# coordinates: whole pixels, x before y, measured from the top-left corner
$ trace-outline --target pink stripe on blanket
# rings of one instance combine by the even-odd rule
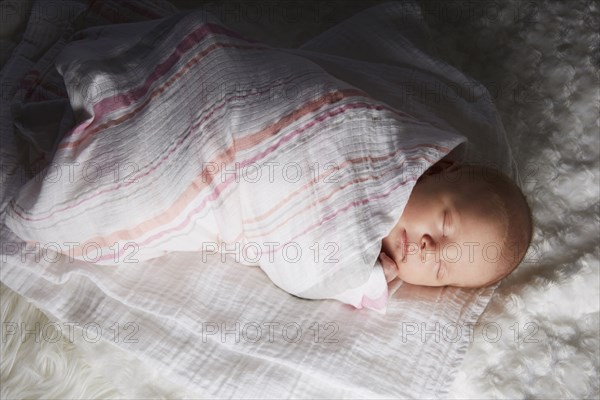
[[[187,51],[200,42],[209,34],[228,34],[233,31],[211,24],[207,24],[192,32],[181,42],[177,46],[173,53],[162,63],[156,66],[142,85],[128,92],[109,97],[103,99],[93,106],[94,115],[99,119],[104,115],[122,108],[129,106],[139,100],[147,94],[152,84],[167,73],[181,58]],[[152,98],[161,93],[167,88],[173,84],[199,61],[215,49],[230,47],[244,49],[266,49],[270,47],[263,45],[244,46],[226,43],[215,43],[204,50],[192,59],[167,82],[155,90],[150,98],[145,101],[142,105],[147,104]],[[76,141],[61,143],[59,149],[75,147],[81,143],[85,137],[92,134],[92,130],[82,138]],[[83,133],[83,130],[76,128],[65,135],[65,138]],[[130,113],[126,115],[129,120],[134,114]],[[119,118],[118,123],[123,122]],[[117,122],[117,119],[110,122]]]
[[[383,292],[379,297],[375,298],[371,298],[366,295],[363,296],[361,303],[361,307],[367,307],[367,308],[380,310],[385,308],[387,304],[388,298],[388,291],[386,286]]]
[[[291,239],[290,242],[316,228],[331,219],[336,217],[337,215],[361,204],[365,204],[373,200],[387,196],[399,187],[407,183],[409,181],[403,181],[394,187],[387,193],[380,195],[372,196],[359,202],[356,201],[322,219],[319,223],[310,226],[302,232]],[[191,222],[191,217],[198,212],[204,207],[205,203],[204,201],[200,206],[193,210],[181,224],[176,227],[162,231],[150,237],[145,241],[140,244],[142,245],[146,245],[165,236],[166,234],[179,231],[185,226]],[[221,186],[229,183],[236,178],[232,177],[215,188],[219,193],[214,193],[209,196],[209,200],[215,200],[220,192],[222,191]],[[266,252],[270,253],[272,249],[274,252],[288,244],[288,241],[280,246],[274,248],[269,248]],[[245,237],[243,232],[236,237],[235,241],[240,241]],[[105,256],[101,257],[102,260],[110,258],[110,254]],[[121,250],[120,248],[116,256],[120,256]],[[106,243],[110,243],[110,239],[107,239]],[[92,242],[97,239],[94,239],[87,242]]]
[[[94,105],[93,109],[95,113],[102,114],[115,111],[120,108],[123,108],[138,100],[148,92],[151,85],[171,70],[182,57],[187,52],[197,44],[201,42],[210,34],[228,34],[230,31],[220,26],[211,24],[207,24],[200,27],[189,34],[178,44],[173,52],[165,61],[157,65],[142,85],[128,92],[106,98]],[[229,43],[215,43],[201,53],[203,58],[214,48],[237,46]],[[177,72],[183,74],[184,70]],[[257,46],[253,46],[249,48],[256,48]],[[260,48],[266,47],[264,46],[258,46]]]
[[[441,151],[449,151],[446,148],[432,144],[423,144],[399,148],[394,152],[377,157],[372,156],[360,157],[345,161],[338,166],[338,170],[343,168],[351,164],[358,164],[369,161],[376,162],[384,161],[394,157],[400,152],[410,151],[424,146],[431,148],[435,148]],[[243,219],[243,223],[247,225],[260,222],[268,218],[275,212],[286,204],[292,199],[304,191],[310,189],[314,182],[309,182],[292,192],[272,208],[254,218],[247,219]],[[314,179],[316,182],[323,181],[329,175],[338,171],[328,170],[322,173]],[[407,157],[406,160],[415,160],[420,157]],[[402,169],[404,167],[400,166],[393,169],[392,170]],[[376,179],[378,177],[371,176]]]
[[[64,141],[58,146],[58,150],[69,149],[75,148],[82,144],[85,140],[109,127],[115,126],[135,117],[147,104],[163,92],[169,87],[173,85],[183,73],[191,68],[191,66],[196,60],[191,60],[186,67],[178,72],[178,74],[161,86],[156,89],[147,99],[130,112],[114,119],[110,119],[106,122],[90,130],[85,132],[77,127],[68,134],[72,136],[82,133],[85,133],[80,139],[69,142],[70,141]],[[220,46],[215,45],[210,47],[210,51],[218,47],[229,47],[244,48],[244,46],[228,46],[224,45]],[[100,112],[95,112],[96,117],[99,119],[104,115]],[[122,99],[122,105],[129,105],[127,100]],[[137,92],[136,95],[141,96],[146,93]],[[102,112],[111,112],[106,110]]]
[[[228,154],[235,149],[244,150],[256,145],[272,136],[296,120],[314,111],[325,104],[333,104],[344,98],[360,95],[361,92],[354,89],[350,89],[337,92],[328,93],[317,100],[303,104],[299,109],[293,111],[274,124],[268,126],[257,133],[245,138],[236,140],[234,144],[208,163],[214,165],[217,161],[228,162],[232,160],[232,156],[224,158],[222,156]],[[115,191],[122,187],[126,187],[147,175],[161,166],[178,147],[182,145],[184,139],[180,139],[174,148],[162,157],[161,161],[150,169],[139,174],[134,177],[128,182],[121,183],[108,189],[101,190],[88,197],[75,202],[71,202],[43,217],[37,218],[26,216],[27,211],[22,209],[18,204],[14,205],[16,214],[24,220],[35,221],[45,220],[53,216],[58,212],[64,211],[93,199],[101,195]],[[212,182],[213,177],[205,170],[202,174],[202,182],[209,184]],[[78,125],[84,129],[92,123],[94,116]],[[190,128],[190,136],[193,136],[193,130],[201,125],[204,121],[199,121]],[[267,155],[275,151],[278,146],[272,146],[268,152],[262,155]],[[300,133],[307,128],[304,127],[291,133],[295,135]],[[196,187],[196,190],[200,190],[204,187]],[[349,108],[348,104],[344,109]]]
[[[130,239],[136,237],[135,231],[139,237],[146,231],[153,229],[161,225],[168,223],[178,216],[182,209],[193,200],[194,196],[202,185],[197,178],[178,200],[169,209],[159,216],[140,224],[133,228],[121,230],[105,237],[96,237],[85,243],[95,243],[105,247],[120,239]],[[191,222],[191,216],[202,210],[207,203],[203,202],[202,205],[193,210],[182,223],[176,227],[156,234],[139,244],[146,245],[160,238],[173,231],[177,231]],[[231,178],[216,187],[214,192],[208,198],[214,201],[224,189],[234,178]],[[303,232],[303,234],[317,227],[325,221],[334,217],[339,213],[359,204],[355,202],[342,209],[326,218],[318,224],[313,225]],[[310,122],[305,126],[296,130],[288,135],[297,135],[307,128],[307,127],[324,120],[323,116]],[[229,153],[225,152],[219,158],[225,162],[230,161],[233,156]],[[208,183],[212,182],[212,176],[202,173],[202,182]],[[339,113],[339,111],[333,110],[326,114],[329,116]],[[346,109],[357,105],[355,104],[349,104],[340,108]],[[363,200],[363,203],[382,196],[376,196],[370,199]],[[270,152],[276,151],[277,146],[273,146]],[[106,255],[103,259],[107,259],[113,255]],[[218,158],[212,161],[215,162],[220,161]],[[296,116],[300,117],[298,113],[295,113]],[[308,103],[304,108],[309,107]],[[121,251],[119,250],[118,257]],[[247,143],[244,145],[251,145]]]
[[[132,228],[123,229],[106,236],[91,238],[81,245],[83,247],[88,243],[94,243],[104,247],[114,244],[115,241],[126,240],[142,236],[146,232],[168,223],[179,216],[181,212],[197,195],[202,188],[211,185],[213,178],[213,174],[208,174],[206,170],[196,177],[192,183],[172,206],[160,215],[144,222]],[[175,227],[160,232],[145,241],[137,244],[142,245],[147,245],[153,241],[161,238],[170,232],[177,231],[191,222],[191,217],[205,207],[204,201],[202,205],[193,210],[182,223]],[[233,159],[233,148],[241,148],[235,143],[234,145],[221,154],[215,159],[212,160],[213,163],[227,163]],[[212,200],[216,199],[226,186],[230,184],[236,177],[231,177],[218,185],[209,197]],[[316,120],[311,121],[306,125],[294,131],[290,134],[297,135],[309,127],[326,119],[322,116]],[[325,116],[331,116],[339,113],[340,108],[343,110],[356,105],[350,104],[328,112]],[[270,127],[263,130],[265,138],[271,135]],[[294,113],[295,117],[300,118],[304,113],[303,111]],[[106,254],[99,260],[104,260],[115,256]],[[22,215],[16,210],[15,211],[22,219],[32,219]],[[246,142],[244,146],[256,145],[256,142]],[[310,102],[304,106],[301,110],[312,107]],[[120,248],[116,256],[120,256],[121,250]],[[277,147],[272,147],[271,152],[275,151]],[[78,250],[76,255],[81,255]]]
[[[377,180],[391,172],[398,170],[402,170],[404,168],[403,164],[386,170],[381,175],[370,175],[366,177],[355,179],[344,184],[335,187],[335,189],[319,199],[307,205],[296,213],[289,215],[285,214],[287,218],[275,226],[270,230],[266,231],[257,229],[260,233],[256,234],[247,234],[250,230],[246,230],[244,235],[245,239],[258,238],[266,234],[273,233],[303,212],[312,208],[317,204],[325,202],[336,193],[356,184],[371,180]],[[322,222],[328,219],[324,219],[321,223],[314,225],[315,227],[322,224]],[[306,186],[311,187],[315,181]],[[273,214],[270,209],[267,214]],[[380,198],[378,197],[372,197],[369,199]],[[289,195],[286,200],[290,199]],[[418,159],[416,157],[410,159]],[[306,234],[308,231],[304,231]],[[275,223],[276,221],[271,222]]]
[[[388,196],[395,190],[399,187],[403,186],[411,180],[401,182],[396,185],[385,194],[377,195],[356,201],[351,202],[344,207],[333,212],[323,218],[318,222],[309,226],[304,230],[290,239],[289,241],[284,243],[279,246],[275,247],[270,247],[266,250],[266,254],[274,253],[275,252],[289,244],[294,242],[298,238],[313,230],[322,225],[326,222],[337,217],[339,213],[340,214],[350,209],[360,205],[366,204],[376,199],[383,198]]]
[[[136,229],[141,229],[141,232],[148,231],[173,220],[180,215],[181,211],[193,200],[195,191],[199,190],[198,188],[202,182],[206,182],[206,186],[213,181],[213,175],[208,175],[208,179],[204,173],[202,175],[202,181],[199,182],[197,177],[192,184],[174,205],[158,217],[147,221],[131,229],[125,229],[104,237],[97,237],[89,240],[85,243],[93,242],[105,247],[109,244],[113,243],[126,234],[132,235],[129,237],[123,237],[123,239],[129,239],[136,236],[131,233]],[[191,222],[192,216],[203,210],[206,205],[207,198],[212,201],[216,200],[229,184],[235,180],[235,176],[228,177],[228,179],[216,186],[214,190],[199,206],[192,210],[180,224],[174,227],[158,232],[142,242],[138,243],[140,246],[147,245],[161,238],[170,233],[180,231]],[[387,196],[398,187],[406,183],[406,181],[404,181],[394,187],[387,193],[383,195],[373,196],[360,202],[354,202],[324,219],[319,223],[309,227],[303,232],[292,239],[293,240],[298,237],[323,224],[327,220],[335,217],[340,213],[358,205],[367,203],[372,200]],[[298,135],[310,126],[336,114],[333,111],[328,113],[318,121],[312,120],[305,126],[296,130],[288,135]],[[237,236],[236,241],[241,241],[243,237],[243,232]],[[276,150],[276,145],[269,151],[262,154],[268,154]],[[112,255],[106,255],[99,258],[102,260],[112,257]],[[233,158],[230,151],[229,157],[222,156],[224,160]],[[157,223],[158,218],[162,218],[164,223]],[[121,248],[118,248],[117,256],[121,255]],[[350,105],[339,107],[345,110]],[[189,202],[180,201],[189,197]],[[277,250],[288,243],[276,248]],[[219,161],[218,159],[213,161],[215,163]],[[353,182],[354,185],[359,182]]]

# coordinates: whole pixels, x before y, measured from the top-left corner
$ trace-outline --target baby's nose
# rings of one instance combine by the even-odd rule
[[[436,258],[437,248],[436,250],[436,245],[433,240],[429,235],[423,235],[420,244],[420,254],[422,262],[426,262],[428,257]]]

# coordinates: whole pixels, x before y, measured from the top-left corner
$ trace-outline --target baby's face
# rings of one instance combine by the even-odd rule
[[[442,286],[477,287],[488,284],[499,277],[498,262],[505,233],[506,225],[494,210],[490,210],[487,202],[482,201],[487,194],[476,190],[463,173],[447,175],[432,175],[424,177],[414,188],[400,220],[387,237],[383,239],[380,260],[384,268],[388,281],[396,277],[410,284],[430,286]]]

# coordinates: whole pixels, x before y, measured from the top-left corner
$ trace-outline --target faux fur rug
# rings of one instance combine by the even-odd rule
[[[600,20],[600,3],[589,0],[568,1],[504,1],[421,1],[424,14],[434,32],[434,40],[439,50],[450,62],[488,87],[499,109],[525,184],[524,190],[533,210],[535,229],[533,244],[524,263],[501,284],[473,332],[473,342],[454,382],[452,397],[460,398],[599,398],[600,360],[600,245],[600,192],[600,103],[599,82],[600,52],[597,25]],[[1,285],[2,333],[0,367],[0,398],[202,398],[201,394],[187,392],[147,369],[143,362],[130,357],[108,343],[77,340],[75,346],[70,339],[68,326],[53,324],[33,305]],[[378,2],[321,2],[285,3],[263,2],[258,15],[236,11],[219,16],[219,10],[244,10],[243,2],[202,2],[228,25],[244,34],[277,46],[295,46],[343,18]],[[292,9],[305,16],[304,22],[282,17],[283,11]],[[107,381],[102,371],[122,370],[119,381]],[[10,40],[2,36],[2,57],[10,52]],[[173,2],[180,8],[189,8],[195,5],[182,0]]]

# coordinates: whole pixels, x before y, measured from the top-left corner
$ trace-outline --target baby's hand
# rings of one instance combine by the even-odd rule
[[[379,258],[383,268],[387,284],[388,283],[395,279],[398,275],[398,271],[395,262],[383,252],[381,252]]]

